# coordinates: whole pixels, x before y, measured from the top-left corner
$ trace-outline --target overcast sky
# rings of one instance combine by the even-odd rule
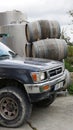
[[[73,0],[0,0],[0,10],[1,12],[6,11],[13,10],[17,9],[15,10],[21,10],[22,12],[27,14],[27,17],[29,21],[39,20],[40,19],[55,20],[60,21],[58,22],[62,25],[66,24],[70,22],[70,18],[67,13],[70,9],[73,9]]]

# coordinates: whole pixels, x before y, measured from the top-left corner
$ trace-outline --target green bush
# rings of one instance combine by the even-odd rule
[[[68,46],[68,56],[65,60],[65,68],[69,70],[69,72],[73,72],[73,46],[69,45]],[[73,83],[71,83],[69,87],[68,85],[67,91],[68,89],[69,94],[73,95]]]
[[[72,45],[68,45],[68,56],[65,60],[65,68],[69,70],[71,72],[73,72],[73,46]]]
[[[65,60],[65,68],[69,70],[71,72],[73,72],[73,58],[68,58],[66,59]]]
[[[69,94],[73,95],[73,82],[67,89],[69,93]]]
[[[69,45],[68,48],[68,57],[73,57],[73,46],[71,45]]]

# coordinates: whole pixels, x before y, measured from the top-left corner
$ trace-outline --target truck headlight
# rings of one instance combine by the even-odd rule
[[[40,80],[44,80],[45,78],[45,73],[43,72],[41,73],[40,74]]]
[[[34,82],[39,82],[46,79],[46,73],[44,72],[33,72],[32,71],[31,76]]]

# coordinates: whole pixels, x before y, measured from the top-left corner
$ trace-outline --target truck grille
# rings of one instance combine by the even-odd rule
[[[62,71],[62,67],[58,68],[57,68],[53,70],[49,71],[49,73],[50,77],[60,74]]]

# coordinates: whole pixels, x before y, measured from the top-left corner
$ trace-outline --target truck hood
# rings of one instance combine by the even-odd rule
[[[50,60],[38,58],[27,58],[24,60],[24,64],[25,63],[29,65],[31,65],[44,69],[49,69],[61,66],[63,65],[63,63],[58,61]]]
[[[15,58],[14,59],[10,59],[2,60],[0,62],[0,66],[10,68],[14,68],[27,69],[35,71],[37,71],[49,69],[55,68],[63,65],[64,64],[58,61],[48,60],[36,58],[24,58],[26,59],[22,58],[20,60]]]
[[[37,68],[42,70],[47,69],[51,69],[61,66],[63,66],[63,62],[51,60],[39,58],[30,58],[28,57],[26,58],[18,56],[14,59],[16,60],[19,60],[25,62],[23,63],[30,67]]]

